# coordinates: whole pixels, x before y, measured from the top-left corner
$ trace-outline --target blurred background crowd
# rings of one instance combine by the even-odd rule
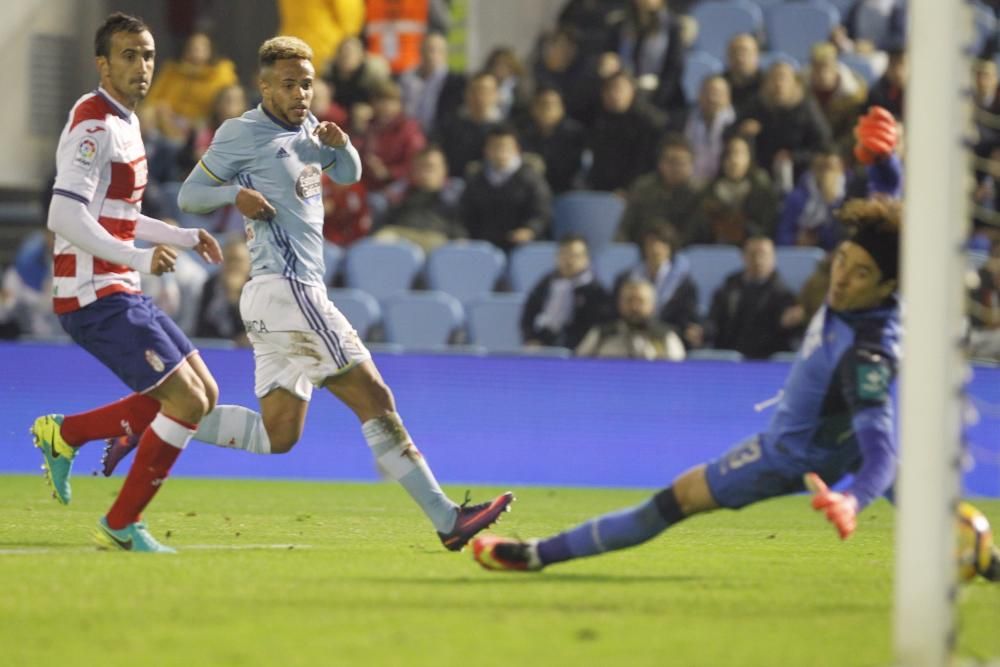
[[[278,0],[272,34],[295,34],[313,47],[317,72],[312,112],[345,128],[363,158],[364,179],[350,187],[323,182],[328,279],[331,295],[365,339],[386,349],[441,349],[676,360],[692,357],[765,359],[793,351],[809,319],[822,304],[827,285],[828,253],[845,235],[836,211],[847,198],[867,195],[868,175],[853,155],[855,121],[875,104],[902,120],[908,74],[905,48],[906,0],[566,0],[546,25],[534,25],[528,50],[498,43],[477,63],[455,52],[475,0]],[[187,253],[170,276],[144,278],[143,288],[194,337],[246,344],[237,304],[250,267],[240,214],[230,207],[205,217],[183,214],[175,195],[221,124],[259,103],[252,62],[239,66],[215,45],[226,25],[207,20],[204,1],[165,3],[179,45],[176,54],[161,46],[152,89],[139,111],[149,163],[144,213],[215,233],[224,245],[225,263],[216,270]],[[974,356],[1000,361],[1000,162],[997,1],[975,4],[976,32],[969,78],[976,131],[970,169],[975,211],[969,241],[969,336]],[[43,228],[48,192],[41,193],[42,216],[1,258],[0,337],[57,338],[62,332],[49,306],[50,236]]]

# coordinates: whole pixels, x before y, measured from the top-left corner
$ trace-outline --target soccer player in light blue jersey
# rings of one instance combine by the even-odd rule
[[[326,170],[337,183],[354,183],[361,177],[360,158],[345,132],[332,122],[319,122],[309,111],[315,77],[311,49],[298,38],[279,36],[266,41],[259,50],[261,105],[221,125],[210,147],[183,185],[178,198],[182,210],[203,214],[233,204],[244,216],[251,261],[251,278],[241,295],[240,310],[255,357],[255,392],[260,402],[261,414],[236,406],[219,406],[203,421],[198,437],[259,453],[287,453],[300,438],[314,386],[327,388],[358,415],[364,437],[383,471],[402,485],[430,519],[446,549],[460,550],[474,535],[496,521],[514,499],[510,491],[480,505],[457,505],[444,494],[397,414],[394,399],[359,336],[327,296],[324,284],[322,174]]]

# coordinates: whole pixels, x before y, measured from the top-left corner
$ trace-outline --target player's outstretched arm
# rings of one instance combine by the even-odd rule
[[[219,264],[222,260],[221,248],[215,238],[204,229],[187,229],[178,227],[148,216],[140,215],[135,230],[136,238],[159,244],[166,244],[195,250],[202,258],[211,263]]]
[[[842,540],[847,539],[854,531],[856,527],[856,519],[859,508],[857,499],[849,493],[841,493],[830,490],[822,479],[815,473],[807,473],[804,478],[805,487],[814,494],[811,503],[814,509],[824,512],[827,518],[836,528]]]
[[[313,135],[326,147],[332,150],[332,161],[324,163],[324,169],[336,183],[347,185],[360,181],[362,170],[361,160],[356,148],[350,142],[347,133],[334,123],[323,121],[314,128]]]
[[[195,214],[206,214],[228,205],[235,204],[239,193],[242,188],[238,185],[232,184],[226,184],[215,179],[206,172],[200,162],[192,171],[182,185],[178,195],[178,204],[182,211]]]
[[[47,222],[48,228],[77,247],[96,257],[112,263],[124,265],[144,273],[152,273],[154,268],[154,254],[157,248],[145,249],[137,249],[111,235],[91,214],[83,202],[55,193],[51,201]]]

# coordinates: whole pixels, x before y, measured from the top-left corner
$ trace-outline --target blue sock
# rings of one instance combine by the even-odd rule
[[[635,507],[608,514],[591,520],[566,532],[538,542],[537,553],[541,563],[545,565],[621,549],[637,545],[650,539],[684,518],[671,486],[649,500]]]

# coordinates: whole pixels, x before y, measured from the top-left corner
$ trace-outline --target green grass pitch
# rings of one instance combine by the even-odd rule
[[[467,553],[445,552],[429,525],[400,489],[387,484],[265,482],[171,479],[146,516],[154,535],[182,551],[174,556],[98,552],[90,546],[89,532],[120,486],[121,479],[76,478],[72,506],[56,505],[40,477],[0,477],[0,663],[6,666],[143,665],[325,666],[330,665],[575,665],[795,665],[848,667],[889,664],[893,510],[881,501],[863,514],[856,535],[844,544],[800,496],[768,502],[737,513],[721,512],[688,521],[640,548],[571,563],[534,575],[489,573],[479,569]],[[649,495],[641,491],[530,488],[516,489],[518,502],[495,531],[525,537],[554,532],[594,515],[640,501]],[[961,591],[959,649],[969,657],[1000,656],[1000,586],[978,581]],[[1000,526],[1000,500],[977,503]],[[477,501],[504,489],[473,488]],[[452,497],[461,497],[462,487],[449,487]]]

